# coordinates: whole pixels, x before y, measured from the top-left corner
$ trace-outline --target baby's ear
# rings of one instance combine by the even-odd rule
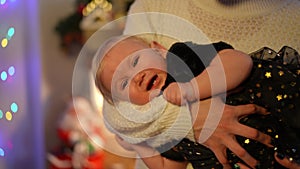
[[[157,50],[161,55],[162,57],[166,59],[167,51],[167,50],[164,46],[159,43],[155,41],[153,41],[150,43],[150,47]]]
[[[156,41],[152,41],[150,44],[150,47],[153,48],[165,50],[167,49],[162,45]]]

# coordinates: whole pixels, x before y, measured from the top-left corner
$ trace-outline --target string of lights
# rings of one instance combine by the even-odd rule
[[[3,28],[7,26],[0,25],[0,50],[5,51],[8,46],[9,45],[11,40],[15,34],[16,29],[12,26],[5,28]],[[13,102],[9,104],[11,105],[0,105],[0,125],[3,120],[8,121],[8,122],[12,121],[15,114],[19,111],[19,107],[17,103]],[[4,86],[9,84],[5,83],[8,81],[13,81],[13,78],[16,72],[16,67],[12,65],[2,71],[0,67],[0,88],[2,84]],[[9,3],[17,1],[15,0],[0,0],[0,10],[4,10],[8,8],[9,4]],[[5,155],[5,145],[0,145],[0,157],[4,157]],[[0,58],[1,60],[1,57],[8,57],[6,56],[2,56],[1,54]]]
[[[97,8],[100,8],[107,12],[112,10],[112,4],[106,0],[93,0],[85,6],[82,11],[83,16],[87,16],[93,11]]]

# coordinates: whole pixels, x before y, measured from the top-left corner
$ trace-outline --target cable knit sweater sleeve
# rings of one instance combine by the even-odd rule
[[[141,0],[142,1],[138,0],[132,5],[130,10],[134,12],[127,16],[126,26],[123,33],[129,35],[136,35],[141,37],[148,41],[157,41],[167,48],[169,48],[174,42],[181,41],[192,41],[196,43],[211,43],[211,42],[204,33],[193,24],[187,20],[181,17],[179,17],[174,14],[170,13],[166,13],[165,11],[161,11],[157,8],[161,3],[165,3],[165,1],[160,1],[160,3],[155,2],[149,6],[149,2]],[[153,9],[157,9],[159,10],[151,10]]]
[[[300,21],[300,0],[269,0],[259,1],[255,0],[241,1],[238,0],[226,2],[232,4],[222,4],[218,1],[182,0],[164,0],[160,1],[154,0],[135,0],[129,11],[129,15],[145,12],[156,12],[161,14],[161,17],[142,17],[142,19],[128,19],[125,27],[124,34],[137,34],[148,32],[161,33],[179,41],[192,41],[196,43],[202,43],[203,39],[199,38],[196,32],[202,32],[210,42],[223,41],[227,42],[239,50],[249,53],[257,50],[264,46],[268,46],[278,52],[282,46],[287,45],[294,48],[299,51],[300,49]],[[149,40],[156,40],[169,47],[175,41],[161,36],[152,37],[154,35],[146,37]],[[195,33],[193,26],[198,29]],[[175,16],[171,19],[170,15]]]

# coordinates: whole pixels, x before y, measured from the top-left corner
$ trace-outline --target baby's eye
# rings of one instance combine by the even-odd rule
[[[121,84],[121,87],[123,91],[127,86],[128,84],[128,79],[124,80]]]
[[[140,57],[138,56],[136,56],[133,61],[132,66],[135,67],[138,63]]]

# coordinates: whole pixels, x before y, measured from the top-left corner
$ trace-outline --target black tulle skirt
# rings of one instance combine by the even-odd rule
[[[255,128],[269,135],[273,138],[273,148],[268,147],[258,142],[241,136],[237,136],[237,141],[256,159],[260,161],[260,168],[264,169],[273,168],[277,169],[284,168],[278,164],[274,158],[274,153],[277,152],[293,161],[300,163],[300,95],[300,57],[297,51],[289,47],[285,46],[278,53],[266,47],[250,54],[253,59],[253,69],[251,75],[242,85],[242,90],[226,97],[226,103],[232,105],[236,105],[252,103],[265,107],[271,112],[269,115],[257,115],[259,114],[250,115],[241,119],[240,122],[247,125]],[[195,169],[215,168],[222,168],[222,166],[214,155],[212,151],[200,144],[191,141],[187,139],[183,139],[173,149],[161,154],[164,156],[176,160],[186,160],[190,161]],[[229,149],[227,152],[228,159],[233,168],[235,163],[243,161],[234,154]]]

